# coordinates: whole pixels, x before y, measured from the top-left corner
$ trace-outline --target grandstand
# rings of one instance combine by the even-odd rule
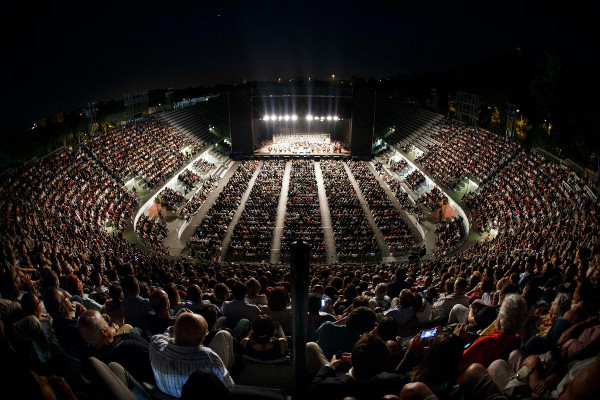
[[[388,149],[369,160],[287,153],[233,161],[227,156],[229,135],[228,98],[224,95],[118,127],[73,149],[60,152],[3,175],[0,191],[2,274],[1,278],[3,361],[42,374],[62,374],[75,392],[92,393],[97,382],[90,380],[86,355],[93,354],[106,363],[117,360],[154,395],[167,396],[157,373],[149,377],[97,343],[87,346],[93,335],[79,336],[76,319],[86,310],[97,309],[110,317],[111,341],[125,331],[145,346],[146,352],[136,353],[135,362],[152,365],[152,329],[159,315],[164,329],[189,310],[214,318],[204,345],[220,360],[233,382],[271,388],[271,395],[328,398],[327,376],[343,363],[340,353],[353,352],[354,371],[361,369],[356,342],[383,344],[383,353],[374,370],[377,376],[394,377],[395,396],[410,379],[427,384],[439,398],[451,398],[453,390],[467,391],[469,379],[486,379],[495,388],[503,376],[498,369],[514,358],[552,353],[561,373],[580,361],[596,366],[599,346],[600,209],[585,180],[569,169],[489,131],[466,125],[432,112],[378,97],[373,131]],[[311,254],[304,293],[298,296],[297,272],[288,266],[294,239],[307,241]],[[297,344],[298,332],[310,342],[302,375],[293,377],[287,342]],[[276,323],[259,340],[253,335],[261,325],[249,325],[259,314]],[[550,371],[545,356],[528,358],[530,370]],[[444,364],[440,382],[426,373],[428,361]],[[426,351],[418,333],[439,327]],[[466,179],[476,181],[478,189],[462,196]],[[564,341],[547,334],[550,328],[564,332]],[[131,181],[143,183],[145,193],[140,192]],[[27,321],[40,328],[34,336]],[[293,386],[296,382],[306,383],[303,390]]]

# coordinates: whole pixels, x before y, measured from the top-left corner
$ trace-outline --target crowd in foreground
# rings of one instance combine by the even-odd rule
[[[402,266],[395,264],[336,264],[311,267],[307,319],[306,377],[311,397],[318,399],[380,398],[386,395],[427,399],[515,398],[519,395],[569,399],[592,398],[600,393],[600,385],[588,377],[600,371],[600,325],[597,318],[600,298],[600,256],[597,246],[575,248],[563,253],[519,251],[483,262],[467,257]],[[189,399],[183,390],[193,372],[207,372],[226,393],[234,388],[239,374],[251,363],[273,363],[273,372],[289,363],[294,306],[290,303],[290,271],[284,266],[257,264],[196,264],[184,262],[170,268],[142,262],[117,264],[106,269],[87,260],[71,271],[59,272],[49,265],[28,274],[6,269],[10,279],[3,279],[0,304],[3,329],[3,367],[14,369],[1,375],[22,379],[55,374],[61,355],[80,360],[79,372],[92,384],[74,389],[104,394],[114,384],[128,391],[145,382],[170,395]],[[125,370],[129,377],[125,382],[105,381],[103,368]],[[37,386],[26,388],[33,393],[40,390]]]

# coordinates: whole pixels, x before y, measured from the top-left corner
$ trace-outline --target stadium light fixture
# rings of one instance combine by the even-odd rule
[[[332,116],[330,115],[329,115],[325,118],[329,121],[333,120],[332,119]]]
[[[270,117],[269,115],[265,115],[263,118],[264,121],[269,121]]]
[[[294,121],[296,121],[298,118],[298,116],[294,114],[294,115],[291,116],[291,120]]]
[[[277,115],[273,114],[271,116],[271,120],[276,121],[277,119]]]
[[[289,121],[290,120],[290,116],[288,115],[284,115],[284,119],[285,121]]]
[[[313,116],[311,114],[307,114],[309,115],[306,115],[306,119],[307,121],[311,121],[313,120]]]
[[[339,119],[339,118],[336,114],[334,117],[333,115],[333,120],[338,121]]]

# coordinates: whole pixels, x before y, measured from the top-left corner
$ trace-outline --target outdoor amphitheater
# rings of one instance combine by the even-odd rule
[[[464,115],[443,114],[378,95],[367,88],[324,88],[307,93],[244,88],[186,102],[161,112],[148,113],[94,135],[80,144],[26,162],[1,174],[0,196],[2,363],[20,374],[22,382],[37,382],[42,375],[55,387],[60,376],[64,398],[96,399],[217,399],[341,399],[346,398],[491,399],[531,397],[593,398],[598,394],[600,331],[597,318],[600,295],[600,207],[588,175],[539,149],[526,147],[510,136],[486,131]],[[585,380],[587,397],[569,395],[568,385]]]

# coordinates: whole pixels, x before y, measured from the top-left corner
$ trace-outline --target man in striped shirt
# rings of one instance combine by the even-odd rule
[[[212,373],[222,381],[227,388],[231,389],[234,383],[228,371],[217,354],[209,348],[201,345],[208,331],[207,321],[200,315],[187,312],[180,315],[177,319],[174,326],[164,334],[159,334],[152,337],[150,343],[150,360],[158,388],[167,394],[177,397],[181,397],[181,389],[191,374],[195,371]]]

